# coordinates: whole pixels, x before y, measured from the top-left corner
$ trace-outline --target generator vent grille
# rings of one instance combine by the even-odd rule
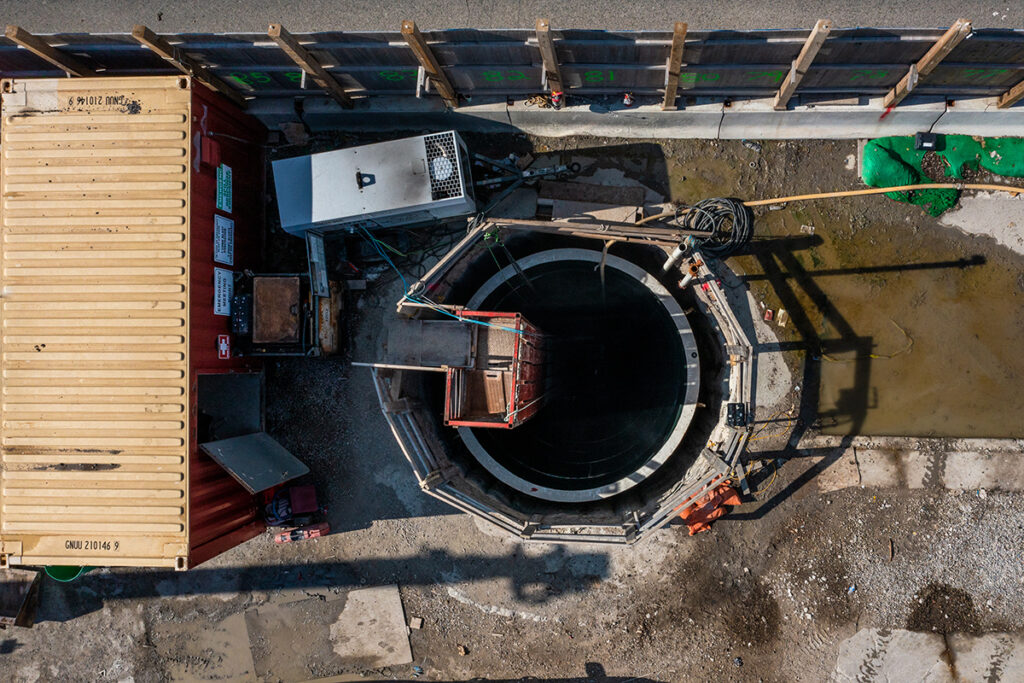
[[[459,198],[464,195],[457,143],[453,132],[447,132],[424,136],[428,172],[430,177],[432,200]]]

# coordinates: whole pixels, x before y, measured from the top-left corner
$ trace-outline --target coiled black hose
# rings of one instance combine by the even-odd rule
[[[694,237],[703,252],[716,257],[723,258],[734,253],[749,244],[753,235],[753,217],[751,209],[738,200],[727,198],[708,198],[700,201],[687,209],[676,221],[685,229],[707,234]]]

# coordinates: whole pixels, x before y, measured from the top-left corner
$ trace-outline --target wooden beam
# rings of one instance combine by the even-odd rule
[[[1022,80],[1000,96],[997,102],[997,108],[1007,108],[1012,106],[1023,98],[1024,98],[1024,80]]]
[[[209,89],[219,92],[241,108],[245,108],[246,100],[238,91],[216,75],[171,44],[144,25],[135,25],[131,35],[140,43],[174,66],[183,73],[191,76]]]
[[[927,76],[958,45],[972,32],[972,23],[968,20],[961,18],[956,21],[916,64],[912,65],[902,80],[884,97],[883,106],[887,111],[898,105],[914,88],[919,80]]]
[[[543,67],[549,92],[564,93],[563,82],[550,30],[550,23],[548,19],[536,19],[536,36],[543,63]]]
[[[664,97],[661,110],[677,110],[676,103],[679,79],[681,70],[685,39],[688,29],[687,23],[677,21],[674,25],[672,42],[666,70],[666,83]]]
[[[458,107],[458,97],[455,90],[447,78],[430,48],[416,25],[414,21],[402,21],[401,34],[413,52],[426,74],[432,81],[436,89],[448,106],[454,108]]]
[[[774,110],[786,110],[789,102],[831,30],[832,22],[826,19],[817,21],[796,59],[793,63],[780,88],[776,95],[773,105]]]
[[[316,58],[305,48],[280,24],[269,24],[268,34],[287,55],[305,72],[310,75],[316,84],[324,90],[344,108],[351,108],[353,103],[340,82],[322,66]]]
[[[6,37],[68,74],[81,77],[93,77],[98,74],[75,58],[50,45],[42,39],[15,25],[7,25],[5,33]]]

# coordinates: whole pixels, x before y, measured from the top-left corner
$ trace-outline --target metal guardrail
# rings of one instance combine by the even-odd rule
[[[803,30],[687,32],[678,83],[680,95],[731,98],[773,96],[787,77],[810,33]],[[653,94],[665,91],[673,31],[632,31],[561,30],[551,29],[563,87],[571,94]],[[907,75],[909,66],[922,58],[943,35],[942,29],[851,29],[832,29],[799,82],[797,96],[829,95],[874,96],[889,92]],[[454,29],[421,33],[453,89],[464,99],[480,95],[517,96],[546,91],[543,61],[534,29],[487,30]],[[288,98],[324,94],[310,73],[308,79],[290,55],[267,34],[231,33],[209,34],[193,33],[160,36],[184,62],[203,67],[248,98]],[[407,36],[397,32],[323,32],[290,36],[341,84],[350,96],[417,96],[426,86],[422,65]],[[1003,95],[1024,79],[1024,30],[978,29],[957,45],[915,89],[915,94],[961,97]],[[35,36],[100,76],[178,73],[170,63],[129,34],[66,34]],[[63,70],[9,38],[0,38],[0,76],[20,78],[63,76]]]

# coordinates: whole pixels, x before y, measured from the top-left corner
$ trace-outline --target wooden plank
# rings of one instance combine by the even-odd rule
[[[401,34],[413,52],[426,74],[431,80],[437,90],[448,106],[454,108],[458,107],[458,98],[455,90],[448,80],[430,48],[423,37],[414,21],[402,21]]]
[[[1012,106],[1022,99],[1024,96],[1024,80],[1022,80],[1000,96],[997,102],[997,108],[1007,108]]]
[[[829,34],[833,23],[829,20],[825,19],[817,21],[806,41],[797,58],[793,63],[779,90],[776,95],[773,106],[775,110],[786,110],[790,100]]]
[[[554,93],[563,93],[563,82],[557,57],[550,31],[550,23],[548,19],[536,19],[536,35],[542,59],[544,71],[549,92]]]
[[[558,181],[540,181],[538,191],[538,199],[560,199],[569,201],[622,206],[640,206],[644,204],[645,192],[644,188],[638,186],[632,187],[600,185],[589,183]]]
[[[500,371],[484,371],[484,378],[485,398],[488,414],[503,414],[507,411],[505,384],[505,373]]]
[[[885,97],[883,101],[883,106],[887,111],[898,105],[914,88],[919,80],[932,72],[950,52],[972,32],[972,25],[970,21],[962,18],[956,21],[916,64],[912,65],[905,76],[899,82]]]
[[[135,25],[131,35],[140,43],[174,66],[183,73],[191,76],[197,81],[210,89],[221,93],[240,108],[246,108],[246,100],[238,91],[216,75],[171,44],[144,25]]]
[[[688,25],[684,22],[676,22],[674,26],[672,43],[666,71],[666,84],[663,102],[661,108],[663,110],[677,110],[676,101],[686,35],[688,30]]]
[[[42,39],[15,25],[7,25],[5,33],[6,37],[53,65],[71,75],[83,77],[92,77],[98,74],[75,58],[50,45]]]
[[[353,102],[339,81],[322,66],[316,58],[305,48],[279,23],[269,24],[268,34],[287,55],[305,72],[310,75],[315,83],[325,91],[344,108],[352,108]]]

